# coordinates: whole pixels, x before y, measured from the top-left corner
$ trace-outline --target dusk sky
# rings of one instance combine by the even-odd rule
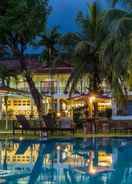
[[[77,25],[75,21],[78,11],[82,10],[84,13],[87,9],[87,4],[92,2],[95,1],[97,2],[101,9],[102,8],[106,8],[110,7],[111,1],[112,0],[50,0],[50,5],[51,3],[52,9],[53,9],[49,18],[49,26],[51,27],[55,25],[59,25],[62,32],[68,32],[77,31]],[[120,3],[120,5],[117,5],[121,7],[123,5]]]
[[[49,18],[49,24],[50,26],[54,26],[56,24],[60,26],[60,30],[63,32],[70,31],[76,31],[77,27],[76,22],[75,24],[75,19],[78,11],[80,10],[85,11],[86,9],[87,0],[50,0],[51,4],[51,5],[53,9]]]
[[[48,20],[48,24],[50,28],[56,25],[59,26],[60,30],[62,33],[67,32],[76,32],[78,31],[78,27],[76,21],[75,21],[77,14],[80,10],[84,12],[84,14],[87,10],[87,4],[92,2],[95,1],[97,2],[101,9],[105,9],[110,7],[111,3],[111,0],[49,0],[50,4],[52,8],[52,10],[51,15],[50,15]],[[42,49],[34,47],[36,48],[28,48],[28,52],[31,53],[37,53],[41,51],[41,50]],[[118,5],[118,6],[122,7],[122,4]],[[124,5],[123,6],[124,8]]]

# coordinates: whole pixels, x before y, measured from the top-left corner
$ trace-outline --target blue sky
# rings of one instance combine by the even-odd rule
[[[75,21],[77,14],[80,10],[84,12],[88,11],[87,10],[87,4],[92,2],[95,1],[97,2],[101,9],[106,9],[110,7],[111,1],[112,0],[49,0],[50,4],[52,7],[52,11],[50,17],[49,15],[48,23],[49,27],[52,27],[56,25],[59,26],[60,30],[62,33],[67,32],[74,32],[78,31],[78,27]],[[31,48],[27,51],[33,53],[31,52],[38,53],[41,49],[39,48]],[[121,7],[122,5],[123,4],[118,5]]]
[[[109,7],[110,7],[111,1],[112,0],[50,0],[50,5],[51,3],[52,9],[53,9],[49,18],[49,19],[48,23],[50,27],[53,27],[55,25],[59,25],[62,32],[68,32],[77,31],[77,25],[75,21],[78,11],[82,10],[84,13],[87,9],[87,4],[92,2],[95,1],[97,2],[100,7],[101,8],[105,9]],[[120,5],[117,5],[121,7],[123,5],[120,3]]]
[[[78,11],[80,10],[85,11],[86,9],[87,0],[50,0],[50,3],[53,9],[49,18],[49,26],[51,27],[55,25],[55,24],[60,26],[60,30],[63,32],[70,31],[76,31],[77,27],[76,22],[75,24],[75,19]]]

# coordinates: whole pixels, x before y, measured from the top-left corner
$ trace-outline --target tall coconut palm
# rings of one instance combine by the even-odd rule
[[[81,13],[80,12],[77,18],[77,22],[79,23],[81,30],[81,34],[79,34],[79,41],[76,45],[74,51],[73,57],[74,63],[74,69],[69,79],[66,87],[66,91],[69,90],[70,95],[73,93],[76,87],[79,80],[82,76],[88,75],[89,77],[89,90],[92,91],[96,92],[100,90],[101,76],[101,68],[99,62],[98,48],[99,46],[99,39],[100,35],[98,33],[98,29],[101,16],[100,11],[96,3],[96,2],[91,5],[88,6],[88,12],[86,16],[85,16]]]
[[[40,35],[41,39],[39,44],[44,47],[44,50],[41,57],[41,61],[46,63],[49,69],[50,88],[51,102],[51,109],[54,110],[54,81],[53,77],[54,71],[56,64],[56,60],[57,62],[56,58],[58,58],[59,52],[59,40],[61,36],[60,32],[59,31],[57,26],[56,26],[49,30],[46,30],[45,32]]]
[[[127,11],[118,9],[112,8],[102,12],[98,7],[95,2],[92,6],[88,7],[88,13],[87,17],[82,14],[79,15],[77,20],[78,20],[81,26],[81,41],[76,45],[74,55],[75,65],[74,70],[69,79],[65,90],[69,89],[70,95],[74,92],[74,88],[75,89],[80,78],[85,75],[89,75],[89,91],[100,92],[102,87],[101,84],[103,80],[107,81],[107,85],[111,87],[112,93],[116,99],[120,102],[119,106],[123,113],[126,113],[127,95],[127,82],[130,77],[130,65],[131,44],[131,29],[132,31],[131,22],[131,13]],[[114,0],[113,7],[116,3]]]
[[[129,7],[127,8],[132,8],[132,1],[128,0],[113,0],[111,1],[113,9],[117,4],[121,2],[127,5]]]
[[[127,11],[117,9],[114,9],[110,10],[106,13],[102,22],[104,35],[104,39],[103,39],[100,51],[100,54],[102,62],[102,66],[106,77],[108,82],[111,84],[111,88],[113,92],[114,97],[116,97],[117,101],[121,103],[121,107],[122,109],[122,105],[127,109],[125,105],[123,105],[128,103],[127,102],[128,81],[131,77],[130,69],[132,58],[132,46],[131,42],[132,38],[132,13],[131,13]]]

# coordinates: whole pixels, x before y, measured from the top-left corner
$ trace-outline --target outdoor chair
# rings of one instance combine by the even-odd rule
[[[74,136],[75,130],[75,126],[71,123],[64,121],[66,122],[58,122],[58,125],[55,119],[53,118],[52,117],[52,116],[47,115],[45,116],[44,117],[44,122],[46,123],[47,131],[50,131],[51,133],[58,132],[63,132],[61,133],[65,132],[69,132],[68,131],[72,133]]]
[[[74,136],[75,130],[75,124],[71,122],[70,123],[67,119],[67,122],[66,120],[61,122],[58,124],[58,130],[62,132],[63,133],[65,131],[71,131],[69,132],[73,133]]]
[[[74,135],[76,128],[76,126],[74,122],[71,122],[73,121],[69,118],[67,117],[63,117],[59,119],[61,120],[58,121],[58,130],[62,132],[62,133],[67,131],[68,133],[68,131],[72,133]]]
[[[110,123],[110,130],[115,132],[120,131],[118,132],[125,131],[127,132],[132,131],[132,122],[124,120],[112,120]]]
[[[110,123],[108,119],[97,119],[96,121],[95,119],[96,128],[96,132],[105,133],[107,133],[109,130],[109,123]]]
[[[52,118],[51,114],[48,114],[44,116],[43,117],[47,130],[47,132],[51,132],[52,135],[56,130],[56,126],[57,128],[56,122],[54,118]]]
[[[37,133],[35,132],[42,131],[40,132],[45,132],[46,131],[46,127],[42,127],[41,124],[38,126],[34,127],[29,124],[29,122],[24,115],[17,115],[16,118],[17,121],[15,123],[13,120],[13,135],[15,135],[16,130],[21,130],[22,135],[24,132],[25,130],[25,132],[30,131],[34,132],[35,135]]]

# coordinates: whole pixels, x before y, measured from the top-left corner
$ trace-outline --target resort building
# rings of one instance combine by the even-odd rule
[[[43,103],[46,114],[51,109],[57,113],[57,115],[60,115],[61,111],[66,111],[67,115],[72,116],[75,109],[81,108],[87,105],[87,103],[92,103],[95,101],[95,97],[98,105],[98,110],[102,112],[107,109],[111,108],[111,101],[110,97],[106,96],[102,96],[94,97],[89,95],[88,90],[89,82],[89,78],[85,77],[78,82],[78,85],[74,95],[70,98],[68,93],[65,92],[65,87],[68,79],[73,69],[71,65],[66,61],[60,62],[56,67],[51,69],[45,64],[41,63],[36,59],[27,59],[26,63],[28,68],[32,73],[33,78],[36,86],[43,98]],[[37,117],[37,111],[32,98],[30,94],[27,82],[25,80],[21,74],[21,70],[20,66],[19,61],[15,60],[3,60],[5,61],[0,61],[0,63],[7,67],[8,71],[14,73],[18,74],[16,78],[11,78],[9,84],[9,88],[5,88],[5,87],[1,85],[0,90],[1,101],[3,101],[0,108],[1,114],[1,119],[4,115],[6,110],[8,111],[8,117],[9,115],[11,120],[11,118],[15,118],[15,115],[19,114],[23,114],[29,117]],[[4,103],[4,96],[7,96],[7,104],[8,110]]]

